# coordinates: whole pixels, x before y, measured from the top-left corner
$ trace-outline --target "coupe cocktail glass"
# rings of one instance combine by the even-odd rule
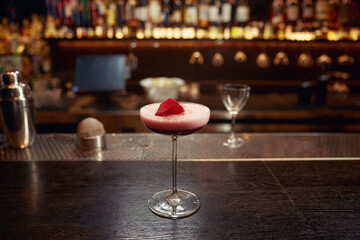
[[[171,136],[172,144],[172,188],[167,190],[161,191],[156,193],[149,199],[148,204],[151,211],[160,216],[174,219],[189,216],[197,211],[200,207],[200,202],[195,194],[185,190],[177,189],[177,142],[178,136],[183,136],[191,134],[198,131],[208,123],[210,116],[210,109],[203,105],[195,103],[181,102],[181,106],[184,108],[184,112],[180,114],[164,116],[156,116],[155,114],[161,103],[155,103],[146,105],[140,109],[140,117],[144,125],[150,130],[156,133],[163,134]]]
[[[230,148],[237,148],[243,146],[243,138],[235,138],[235,129],[234,131],[236,117],[246,104],[250,95],[250,87],[246,85],[242,84],[223,84],[221,90],[223,103],[228,111],[231,115],[232,119],[231,128],[231,133],[228,139],[222,144]]]

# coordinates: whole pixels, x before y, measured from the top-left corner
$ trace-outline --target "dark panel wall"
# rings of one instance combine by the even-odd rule
[[[45,0],[0,0],[0,20],[1,18],[6,17],[10,18],[11,14],[14,14],[11,11],[15,9],[16,10],[15,14],[16,20],[17,22],[21,22],[21,19],[25,17],[30,17],[32,13],[37,13],[43,15],[45,14]]]

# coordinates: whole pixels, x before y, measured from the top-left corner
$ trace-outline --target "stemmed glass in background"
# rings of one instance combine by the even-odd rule
[[[234,130],[236,118],[238,114],[243,108],[246,104],[250,95],[250,86],[243,84],[225,84],[221,86],[222,101],[228,111],[231,115],[232,119],[231,128],[231,133],[227,141],[223,143],[223,145],[232,148],[237,148],[243,146],[243,138],[235,138],[235,130]]]

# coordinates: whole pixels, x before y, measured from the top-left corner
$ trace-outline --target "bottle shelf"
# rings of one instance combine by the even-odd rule
[[[269,40],[220,40],[134,40],[126,39],[120,40],[105,40],[101,39],[83,40],[59,40],[53,39],[49,41],[52,53],[54,71],[73,71],[77,57],[82,55],[123,54],[134,53],[138,59],[138,69],[133,72],[132,79],[140,79],[150,76],[176,76],[188,79],[255,79],[290,80],[317,79],[321,73],[321,69],[317,62],[322,55],[327,55],[332,61],[328,71],[338,71],[349,72],[353,79],[360,79],[358,70],[360,50],[360,42],[344,41],[335,42],[325,41],[314,41],[308,42]],[[196,51],[200,52],[203,59],[203,65],[196,62],[192,63],[191,58]],[[213,59],[218,52],[223,58],[223,66],[214,66]],[[299,66],[299,57],[304,54],[307,59],[311,56],[307,67]],[[262,52],[268,56],[266,66],[258,62]],[[238,52],[242,52],[245,58],[234,58]],[[345,64],[339,61],[345,62],[339,57],[345,57],[349,59]],[[280,52],[286,53],[285,57],[279,56]]]
[[[328,48],[351,49],[355,49],[360,48],[360,42],[356,42],[348,40],[336,41],[319,40],[306,42],[300,41],[276,40],[207,40],[202,39],[200,40],[174,40],[158,39],[160,40],[148,39],[141,40],[135,39],[109,40],[108,39],[48,39],[50,43],[55,44],[60,47],[68,47],[87,48],[96,47],[111,48],[115,47],[134,48],[159,48],[163,47],[170,48],[179,48],[183,47],[188,48],[197,48],[199,49],[211,47],[236,47],[249,48],[258,47],[263,49],[266,48],[312,48],[324,49]]]

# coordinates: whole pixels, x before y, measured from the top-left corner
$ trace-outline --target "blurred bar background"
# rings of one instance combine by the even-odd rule
[[[167,97],[173,90],[177,92],[177,100],[198,102],[209,106],[212,111],[210,123],[201,131],[206,132],[228,132],[230,128],[230,116],[222,103],[219,88],[222,83],[241,82],[251,86],[251,95],[248,103],[238,116],[236,127],[237,132],[360,132],[360,76],[359,67],[360,41],[360,17],[359,0],[303,0],[268,0],[264,1],[202,0],[162,0],[32,0],[0,1],[0,72],[20,70],[24,80],[32,85],[36,110],[37,132],[76,132],[76,126],[84,117],[93,116],[103,122],[107,132],[148,132],[140,122],[138,110],[144,104]],[[98,57],[117,56],[120,72],[108,68],[113,62],[100,67]],[[82,71],[79,67],[79,57],[93,58]],[[175,78],[184,79],[184,85],[177,85]],[[141,85],[142,80],[149,78],[149,86]],[[166,87],[165,93],[153,89]]]

